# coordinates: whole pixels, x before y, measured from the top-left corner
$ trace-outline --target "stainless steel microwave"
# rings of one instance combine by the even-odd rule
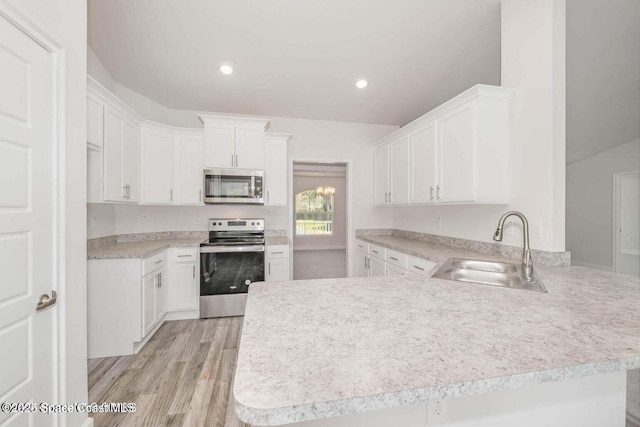
[[[209,204],[253,204],[264,205],[263,193],[264,171],[260,170],[234,169],[208,169],[204,171],[204,203]]]

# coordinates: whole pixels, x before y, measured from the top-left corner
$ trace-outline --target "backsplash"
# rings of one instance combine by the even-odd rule
[[[362,229],[356,231],[356,237],[378,235],[388,235],[447,246],[469,250],[482,253],[514,259],[521,259],[523,250],[522,247],[509,246],[504,244],[484,242],[431,234],[395,229]],[[533,249],[531,250],[533,261],[544,265],[561,266],[570,265],[570,252],[550,252]]]

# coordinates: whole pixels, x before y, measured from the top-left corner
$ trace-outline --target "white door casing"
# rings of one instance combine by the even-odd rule
[[[614,174],[614,248],[613,252],[614,270],[619,273],[640,276],[640,171],[630,173],[620,173]]]
[[[41,294],[52,295],[53,290],[59,291],[57,277],[57,240],[58,154],[53,83],[57,81],[56,58],[48,42],[38,42],[7,19],[0,4],[0,102],[0,357],[0,402],[55,402],[58,376],[57,365],[58,307],[54,305],[41,311],[36,311],[37,302]],[[0,424],[4,426],[30,425],[53,426],[56,417],[40,413],[15,413],[0,412]]]

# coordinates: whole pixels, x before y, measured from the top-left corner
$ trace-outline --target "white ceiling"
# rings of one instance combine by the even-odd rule
[[[242,114],[307,118],[398,125],[403,125],[476,83],[500,84],[500,0],[271,0],[267,1],[139,0],[89,0],[89,44],[116,81],[170,108]],[[232,63],[236,71],[230,77],[219,74],[218,65],[224,62]],[[369,79],[369,88],[357,90],[353,83],[361,77]]]

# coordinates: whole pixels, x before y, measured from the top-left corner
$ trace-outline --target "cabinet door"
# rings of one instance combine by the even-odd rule
[[[407,204],[409,201],[409,140],[407,135],[390,143],[389,148],[390,157],[389,164],[389,203],[394,204]]]
[[[374,155],[374,183],[375,205],[383,205],[387,204],[389,188],[389,145],[385,145],[377,148]]]
[[[355,277],[365,277],[369,276],[369,271],[368,267],[367,254],[359,251],[355,251]]]
[[[175,151],[173,135],[154,129],[145,128],[143,131],[143,152],[142,152],[144,168],[143,175],[143,189],[144,193],[143,202],[148,203],[169,204],[173,202],[174,162]]]
[[[167,307],[168,311],[194,310],[198,310],[199,288],[199,283],[196,263],[175,263],[172,267],[173,272],[167,284]]]
[[[212,124],[207,126],[205,130],[204,151],[204,168],[232,168],[235,164],[235,126],[231,124]]]
[[[432,122],[412,133],[410,137],[410,159],[411,163],[410,168],[411,173],[410,192],[410,203],[431,203],[435,202],[438,152],[437,154],[437,139],[436,126],[435,122]]]
[[[286,206],[287,202],[287,177],[288,173],[287,154],[287,141],[269,141],[266,145],[266,159],[267,163],[265,173],[265,185],[266,189],[265,198],[265,206]]]
[[[374,277],[377,276],[385,276],[386,274],[385,264],[386,264],[384,260],[379,259],[375,257],[370,257],[369,266],[370,264],[370,276]]]
[[[266,268],[265,281],[269,282],[282,281],[289,281],[289,265],[288,258],[278,258],[276,259],[272,259],[266,260]]]
[[[203,178],[203,170],[202,155],[203,151],[202,144],[202,138],[198,136],[181,136],[178,143],[179,149],[180,169],[178,174],[180,182],[180,203],[185,204],[202,204]]]
[[[264,128],[257,126],[237,126],[235,132],[235,167],[239,168],[263,170],[265,168],[264,159]]]
[[[123,152],[123,184],[126,188],[125,193],[125,199],[129,202],[139,202],[139,134],[140,130],[139,125],[129,119],[125,119],[125,134]]]
[[[388,264],[386,266],[386,276],[395,277],[403,277],[409,275],[410,273],[409,271],[400,267],[394,265]]]
[[[142,328],[142,337],[146,336],[153,328],[155,324],[155,315],[156,311],[155,306],[155,293],[157,282],[157,275],[153,274],[150,274],[143,279],[142,288],[142,317],[143,321]]]
[[[104,122],[104,158],[103,181],[104,197],[105,201],[124,201],[123,169],[123,165],[125,130],[125,119],[124,115],[107,104],[105,105]]]
[[[167,301],[167,278],[166,269],[162,268],[156,275],[156,279],[157,285],[155,291],[155,322],[159,321],[165,314],[167,310],[166,299]]]
[[[103,147],[103,116],[104,104],[100,98],[89,92],[87,95],[87,142],[96,147]]]
[[[474,169],[475,165],[474,140],[474,114],[473,101],[441,117],[440,156],[440,171],[439,188],[436,198],[438,202],[461,202],[474,200]]]

